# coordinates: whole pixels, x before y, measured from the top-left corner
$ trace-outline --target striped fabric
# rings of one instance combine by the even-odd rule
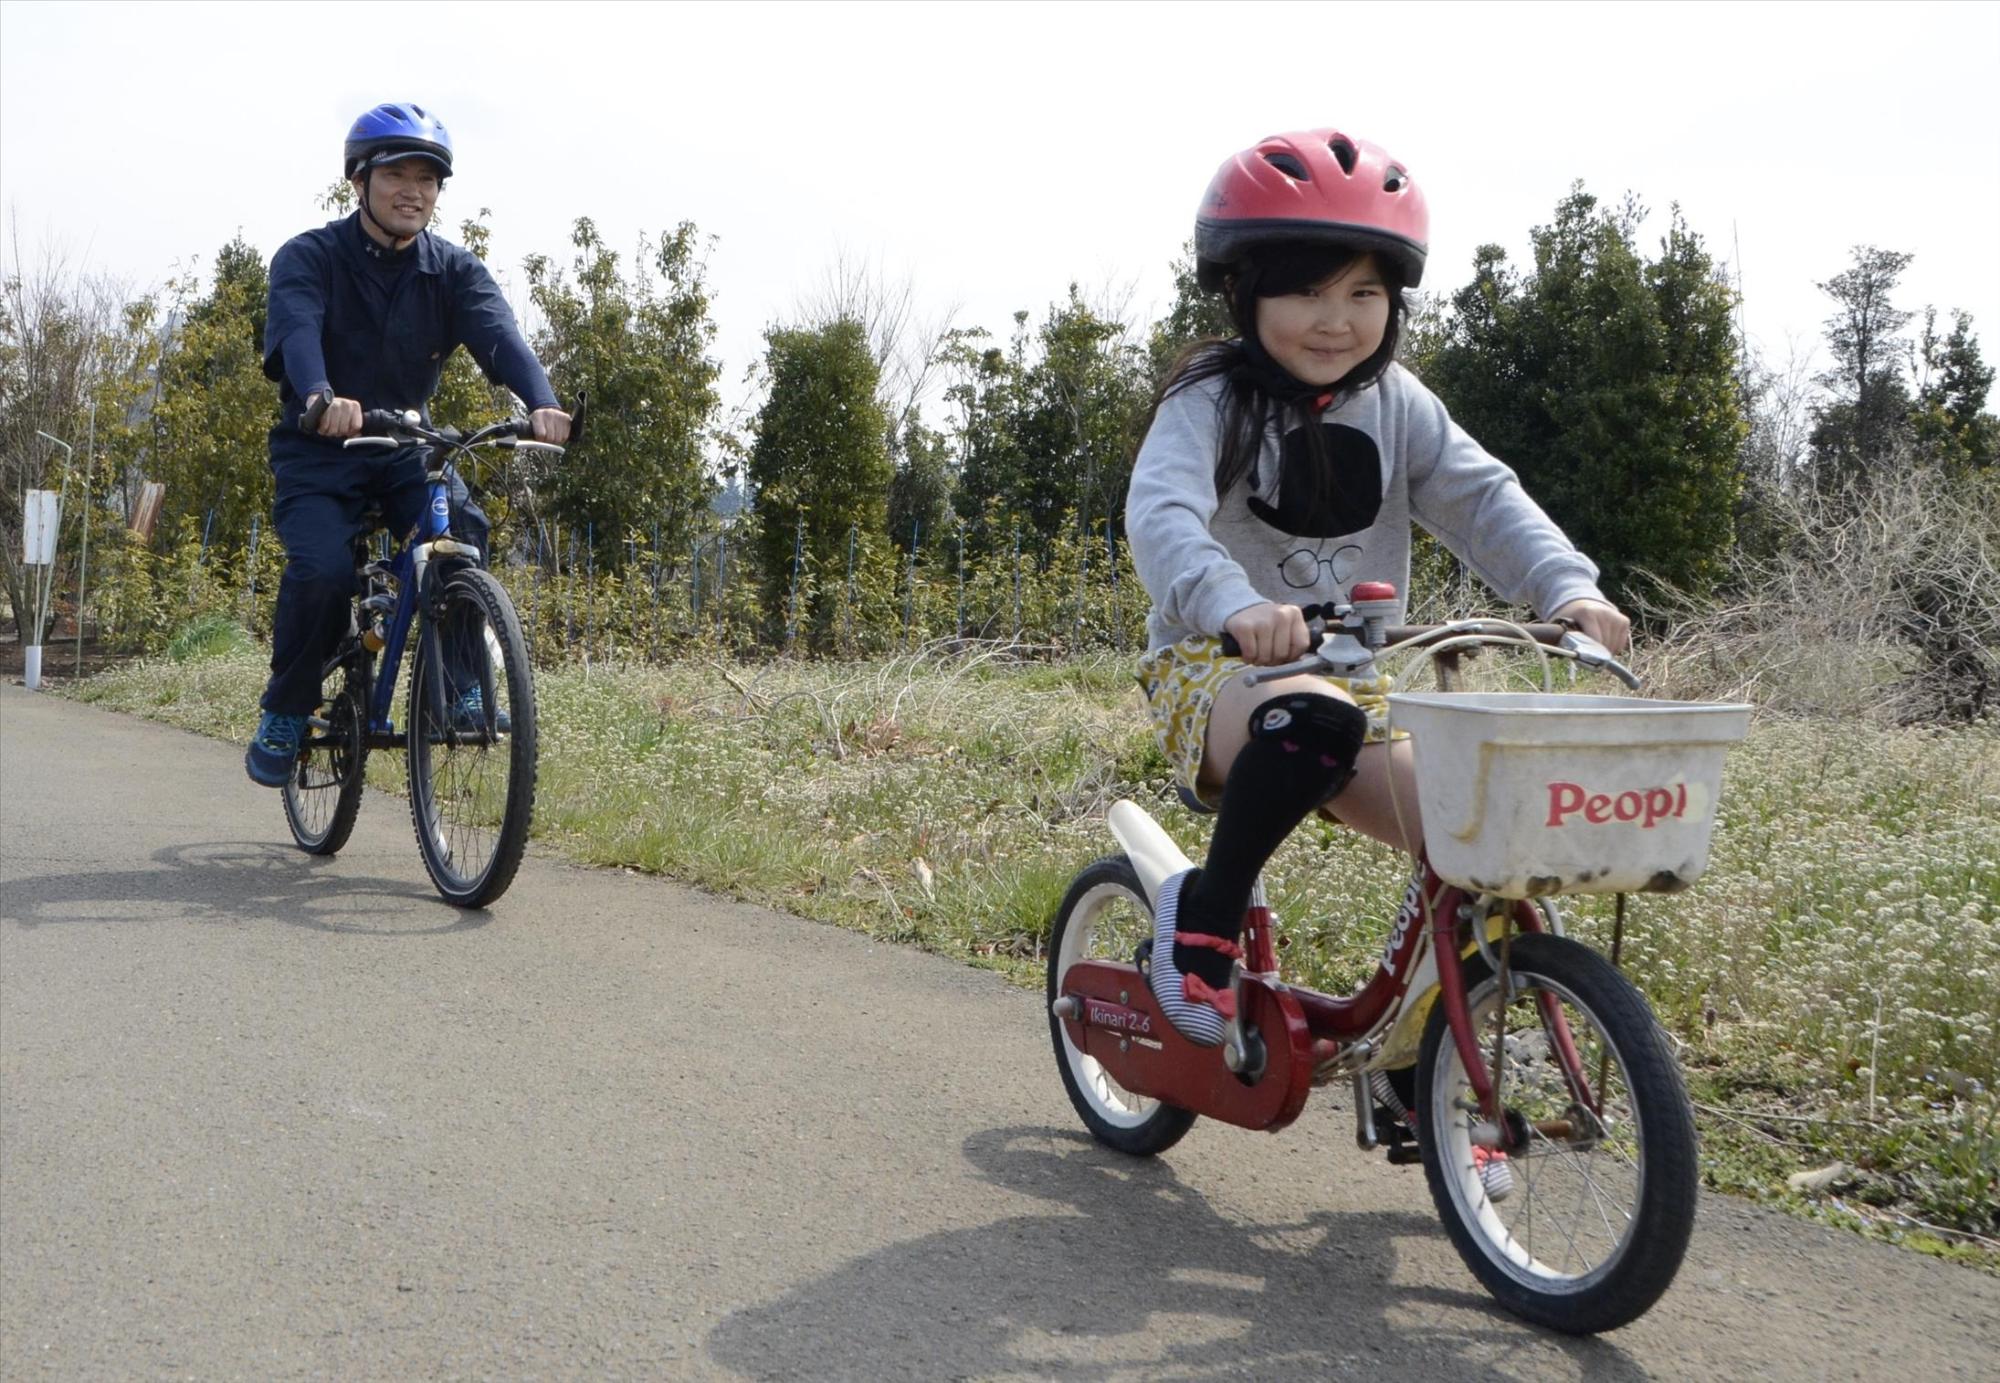
[[[1175,874],[1162,883],[1155,909],[1153,946],[1149,966],[1149,982],[1165,1017],[1186,1040],[1201,1046],[1220,1046],[1226,1021],[1212,1005],[1190,1002],[1184,995],[1184,974],[1175,966],[1173,956],[1177,933],[1177,912],[1182,890],[1191,869]]]

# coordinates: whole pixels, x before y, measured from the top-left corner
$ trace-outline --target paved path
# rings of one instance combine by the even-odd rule
[[[534,859],[491,913],[458,914],[430,894],[401,801],[371,794],[349,851],[323,862],[289,849],[277,798],[246,783],[235,747],[0,686],[0,1378],[880,1377],[1621,1379],[1993,1377],[2000,1357],[2000,1281],[1731,1202],[1708,1201],[1682,1278],[1650,1317],[1606,1339],[1575,1342],[1528,1328],[1490,1306],[1439,1232],[1419,1174],[1360,1156],[1332,1100],[1276,1138],[1203,1125],[1157,1162],[1127,1161],[1084,1140],[1056,1079],[1037,998],[955,964],[661,882]]]

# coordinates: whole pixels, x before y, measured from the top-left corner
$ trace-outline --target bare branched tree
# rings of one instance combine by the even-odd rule
[[[826,271],[819,286],[799,302],[798,315],[801,324],[818,329],[845,318],[862,324],[880,371],[878,398],[888,422],[890,455],[900,457],[903,434],[938,381],[960,306],[955,302],[927,315],[920,310],[914,278],[907,274],[893,279],[877,262],[855,256],[843,248]]]
[[[1880,458],[1868,482],[1837,494],[1802,485],[1776,494],[1769,519],[1775,538],[1762,553],[1738,551],[1727,597],[1711,605],[1695,601],[1647,612],[1673,621],[1674,633],[1655,649],[1643,670],[1659,695],[1750,697],[1771,708],[1800,713],[1883,718],[1904,723],[1972,720],[2000,708],[2000,486],[1991,474],[1952,476],[1902,455]]]
[[[16,225],[0,270],[0,485],[7,499],[0,506],[0,574],[17,621],[28,607],[26,573],[22,558],[22,504],[28,489],[58,488],[68,458],[37,434],[46,432],[72,443],[76,466],[85,462],[84,436],[90,397],[107,369],[119,339],[130,293],[122,282],[81,270],[62,247],[43,250],[31,264],[23,258]]]

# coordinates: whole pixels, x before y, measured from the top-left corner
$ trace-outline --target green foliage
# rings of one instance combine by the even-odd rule
[[[1030,359],[1026,313],[1016,313],[1016,333],[1008,351],[983,345],[983,333],[965,333],[951,348],[959,378],[947,395],[960,410],[961,470],[955,501],[981,552],[992,552],[1006,536],[981,524],[982,515],[996,508],[1025,519],[1034,548],[1044,555],[1071,514],[1090,526],[1121,514],[1139,429],[1149,397],[1144,354],[1122,324],[1085,302],[1074,283],[1065,302],[1053,306],[1035,337],[1036,352]]]
[[[184,515],[171,526],[163,526],[151,545],[120,528],[110,528],[107,540],[92,549],[90,586],[100,637],[107,646],[127,652],[159,653],[167,650],[189,625],[214,620],[264,636],[271,630],[276,594],[285,559],[282,546],[262,521],[254,551],[246,541],[230,545],[202,542],[202,525],[193,515]]]
[[[1233,337],[1236,331],[1222,294],[1203,291],[1197,281],[1193,239],[1184,244],[1181,256],[1170,266],[1174,282],[1174,299],[1166,316],[1154,324],[1149,332],[1147,351],[1149,392],[1156,393],[1163,384],[1174,361],[1185,348],[1204,339]]]
[[[1918,389],[1910,421],[1919,456],[1950,469],[1985,469],[2000,461],[2000,420],[1983,411],[1996,371],[1984,362],[1969,313],[1954,311],[1952,329],[1948,335],[1940,335],[1935,309],[1927,309],[1917,352]]]
[[[193,279],[185,277],[174,285],[179,318],[161,368],[159,393],[151,412],[156,435],[148,469],[152,479],[165,483],[164,517],[170,524],[189,518],[202,523],[213,512],[212,536],[225,543],[246,542],[252,518],[269,515],[273,490],[267,458],[267,433],[279,416],[275,393],[262,372],[262,325],[268,298],[268,278],[263,258],[238,237],[218,254],[212,283],[207,294],[192,298]]]
[[[549,476],[544,489],[547,521],[591,533],[600,562],[620,562],[629,539],[659,531],[661,544],[676,550],[698,531],[714,486],[703,462],[716,414],[718,366],[708,353],[715,337],[702,254],[708,248],[692,222],[683,222],[656,243],[641,240],[637,270],[629,279],[591,221],[580,217],[573,227],[573,278],[539,254],[525,261],[531,297],[544,322],[533,344],[562,400],[589,392],[588,441]]]
[[[1644,260],[1633,243],[1643,211],[1631,202],[1614,214],[1578,187],[1559,204],[1553,222],[1534,231],[1534,270],[1515,274],[1498,246],[1484,246],[1475,254],[1474,279],[1454,296],[1440,327],[1416,340],[1432,385],[1468,432],[1517,469],[1528,491],[1604,570],[1607,591],[1620,600],[1645,576],[1698,592],[1713,584],[1728,548],[1738,487],[1737,454],[1746,433],[1739,391],[1732,294],[1676,208],[1656,259]]]
[[[1827,343],[1835,364],[1818,379],[1832,394],[1816,411],[1816,424],[1811,439],[1813,481],[1822,492],[1836,491],[1866,477],[1867,469],[1887,459],[1905,437],[1911,401],[1904,372],[1908,346],[1899,335],[1913,314],[1895,308],[1891,298],[1913,255],[1857,245],[1852,252],[1853,266],[1818,286],[1837,304],[1837,313],[1826,321]]]
[[[455,350],[445,363],[437,392],[430,403],[431,417],[437,425],[469,431],[511,414],[516,408],[507,390],[485,379],[468,351]],[[461,223],[461,242],[476,257],[485,262],[490,248],[490,209],[481,208],[476,216]]]
[[[833,635],[835,611],[830,593],[808,573],[832,569],[846,557],[850,528],[869,535],[883,535],[891,470],[885,442],[887,422],[877,398],[880,371],[862,322],[843,317],[818,328],[776,328],[767,333],[766,365],[771,387],[757,421],[748,469],[763,530],[761,548],[766,606],[774,631],[810,631],[812,642],[821,646]]]
[[[232,618],[218,614],[209,614],[196,617],[180,626],[168,643],[165,652],[170,660],[181,663],[205,660],[248,650],[256,646],[253,636]]]
[[[904,427],[888,495],[887,522],[889,535],[906,551],[914,544],[938,549],[952,533],[956,522],[951,503],[956,478],[951,462],[947,437],[924,425],[919,416],[912,416]]]

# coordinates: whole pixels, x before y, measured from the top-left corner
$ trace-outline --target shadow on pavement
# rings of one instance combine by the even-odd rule
[[[8,880],[0,885],[0,919],[28,928],[71,923],[133,923],[158,921],[251,922],[274,921],[320,931],[389,937],[437,935],[483,927],[490,912],[452,908],[425,885],[406,880],[364,877],[336,867],[336,861],[273,842],[206,842],[165,848],[152,855],[153,869],[59,872]]]
[[[925,1236],[857,1259],[773,1302],[734,1313],[708,1339],[716,1363],[756,1378],[830,1377],[1303,1378],[1386,1376],[1498,1379],[1519,1376],[1485,1362],[1530,1345],[1562,1352],[1577,1377],[1618,1381],[1651,1377],[1614,1343],[1544,1333],[1505,1314],[1469,1279],[1465,1291],[1395,1285],[1399,1238],[1443,1239],[1434,1218],[1405,1212],[1315,1213],[1291,1223],[1245,1224],[1223,1218],[1164,1161],[1126,1158],[1075,1132],[1018,1126],[978,1132],[963,1145],[968,1158],[995,1187],[1053,1202],[1058,1209]]]

